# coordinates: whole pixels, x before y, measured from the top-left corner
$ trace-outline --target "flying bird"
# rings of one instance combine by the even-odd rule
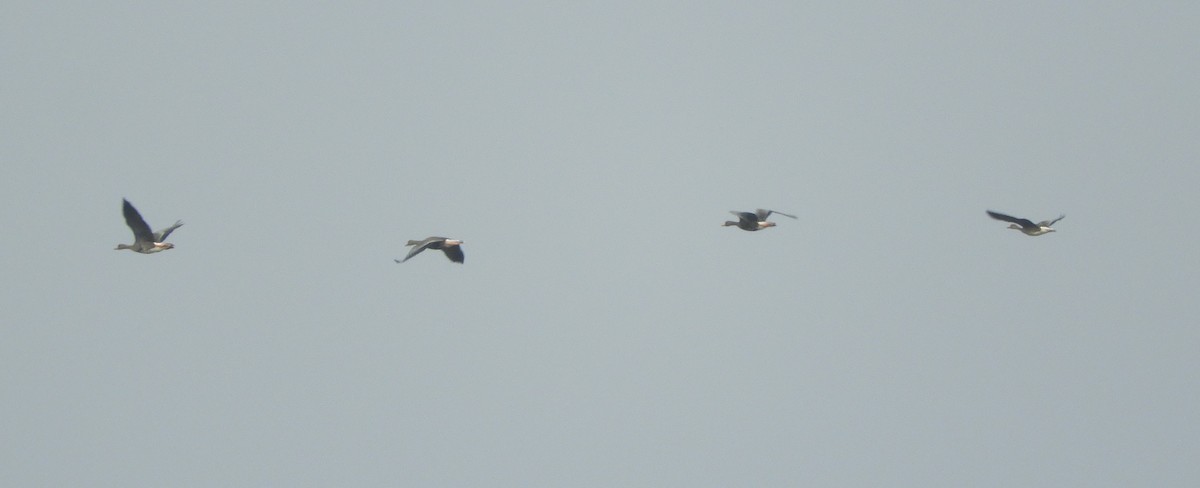
[[[452,262],[463,263],[465,258],[461,246],[463,241],[434,236],[436,237],[429,237],[421,241],[409,240],[406,246],[414,246],[403,260],[395,259],[395,263],[402,263],[416,255],[427,249],[442,250],[445,254]]]
[[[132,244],[118,244],[115,250],[129,249],[139,253],[148,254],[159,252],[173,248],[174,244],[163,242],[174,230],[183,225],[183,221],[177,221],[174,225],[156,232],[152,232],[150,227],[141,216],[134,206],[127,200],[123,199],[123,212],[126,223],[133,233],[136,241]]]
[[[768,222],[766,219],[773,213],[796,219],[796,216],[777,211],[761,209],[757,209],[756,212],[748,212],[732,211],[730,212],[738,217],[738,221],[726,221],[722,226],[736,226],[741,229],[748,231],[756,231],[775,226],[775,222]]]
[[[992,211],[987,209],[987,214],[994,219],[1010,222],[1009,229],[1015,229],[1020,231],[1029,236],[1038,236],[1057,231],[1050,227],[1065,217],[1065,215],[1061,215],[1056,219],[1034,223],[1028,219],[1018,218]]]

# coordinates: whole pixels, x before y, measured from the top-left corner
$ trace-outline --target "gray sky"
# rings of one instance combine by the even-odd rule
[[[564,2],[552,3],[332,2],[56,3],[16,1],[0,17],[1,246],[4,292],[0,297],[0,486],[535,486],[654,487],[739,486],[1200,486],[1200,318],[1196,187],[1200,180],[1199,5],[1194,2],[897,2],[755,3]],[[127,196],[155,229],[183,219],[170,252],[147,256],[111,248],[132,239],[119,210]],[[431,235],[464,239],[465,266],[431,252],[396,266],[405,241]],[[757,234],[720,226],[731,209],[773,208],[801,216]],[[1038,220],[1067,214],[1054,235],[1029,238],[984,215],[988,208]]]

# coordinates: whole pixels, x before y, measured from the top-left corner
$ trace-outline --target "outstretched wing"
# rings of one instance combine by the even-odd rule
[[[755,213],[748,212],[734,211],[730,211],[730,213],[738,217],[742,221],[756,222],[760,220]]]
[[[797,216],[785,213],[779,211],[758,209],[758,215],[760,216],[760,220],[765,220],[769,215],[773,214],[777,214],[781,215],[795,219],[799,218]]]
[[[396,262],[404,262],[416,255],[429,248],[435,244],[443,242],[446,238],[442,237],[433,236],[420,241],[409,240],[406,245],[414,246],[408,253],[404,259]]]
[[[465,257],[460,245],[455,245],[449,246],[443,246],[443,251],[448,258],[453,262],[460,263],[464,262]]]
[[[420,253],[430,246],[431,242],[427,241],[423,241],[413,247],[408,253],[404,259],[398,262],[405,262],[414,256]]]
[[[1005,221],[1012,223],[1014,223],[1026,228],[1037,227],[1033,222],[1027,219],[1018,218],[996,212],[987,209],[987,214],[994,219]]]
[[[183,221],[177,221],[174,225],[156,232],[154,235],[155,242],[164,242],[171,233],[176,229],[183,225]]]
[[[1050,227],[1054,225],[1056,223],[1066,217],[1064,213],[1057,218],[1049,221],[1043,221],[1038,224],[1041,226]]]
[[[154,242],[154,235],[149,226],[133,206],[128,200],[123,200],[123,214],[128,227],[132,230],[136,242]]]

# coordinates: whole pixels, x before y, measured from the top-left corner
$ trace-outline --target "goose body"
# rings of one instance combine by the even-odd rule
[[[773,213],[796,219],[796,216],[777,211],[762,209],[758,209],[754,212],[729,211],[734,215],[738,217],[738,221],[726,221],[722,226],[736,226],[742,230],[751,231],[756,231],[777,225],[773,222],[765,220]]]
[[[123,200],[123,214],[127,225],[133,232],[135,239],[133,244],[120,244],[116,246],[115,250],[131,250],[145,255],[172,249],[174,245],[165,241],[174,230],[183,225],[183,221],[177,221],[174,225],[156,232],[152,232],[150,227],[141,216],[135,207],[127,200]]]
[[[1029,236],[1038,236],[1057,231],[1050,227],[1065,217],[1065,215],[1061,215],[1057,218],[1036,223],[1036,224],[1027,219],[1019,218],[996,212],[987,209],[987,214],[994,219],[1010,222],[1009,229],[1015,229],[1020,231]]]
[[[461,245],[464,241],[433,236],[420,241],[414,240],[408,241],[407,246],[413,246],[406,256],[403,260],[395,259],[395,263],[402,263],[423,251],[427,249],[441,250],[452,262],[463,263],[465,258]]]

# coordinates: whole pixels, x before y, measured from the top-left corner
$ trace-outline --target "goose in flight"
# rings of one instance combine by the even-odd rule
[[[420,241],[412,240],[408,240],[407,246],[414,246],[408,253],[403,260],[395,259],[395,263],[402,263],[416,255],[427,249],[442,250],[445,254],[452,262],[463,263],[465,258],[461,246],[464,241],[433,236]]]
[[[1056,219],[1034,223],[1028,219],[1018,218],[992,211],[987,209],[987,214],[994,219],[1005,221],[1011,223],[1008,228],[1019,230],[1025,234],[1031,236],[1038,236],[1057,231],[1050,227],[1065,217],[1065,215],[1061,215]]]
[[[156,232],[152,232],[149,226],[130,202],[123,199],[123,213],[126,222],[134,234],[135,240],[133,244],[120,244],[114,249],[119,250],[129,249],[139,253],[150,254],[174,248],[174,244],[163,242],[174,230],[183,225],[183,221],[177,221],[174,225]]]
[[[748,231],[756,231],[775,226],[775,222],[768,222],[766,219],[773,213],[796,219],[796,216],[777,211],[761,209],[757,209],[756,212],[746,212],[732,211],[730,212],[738,217],[739,221],[726,221],[722,226],[736,226],[741,229]]]

